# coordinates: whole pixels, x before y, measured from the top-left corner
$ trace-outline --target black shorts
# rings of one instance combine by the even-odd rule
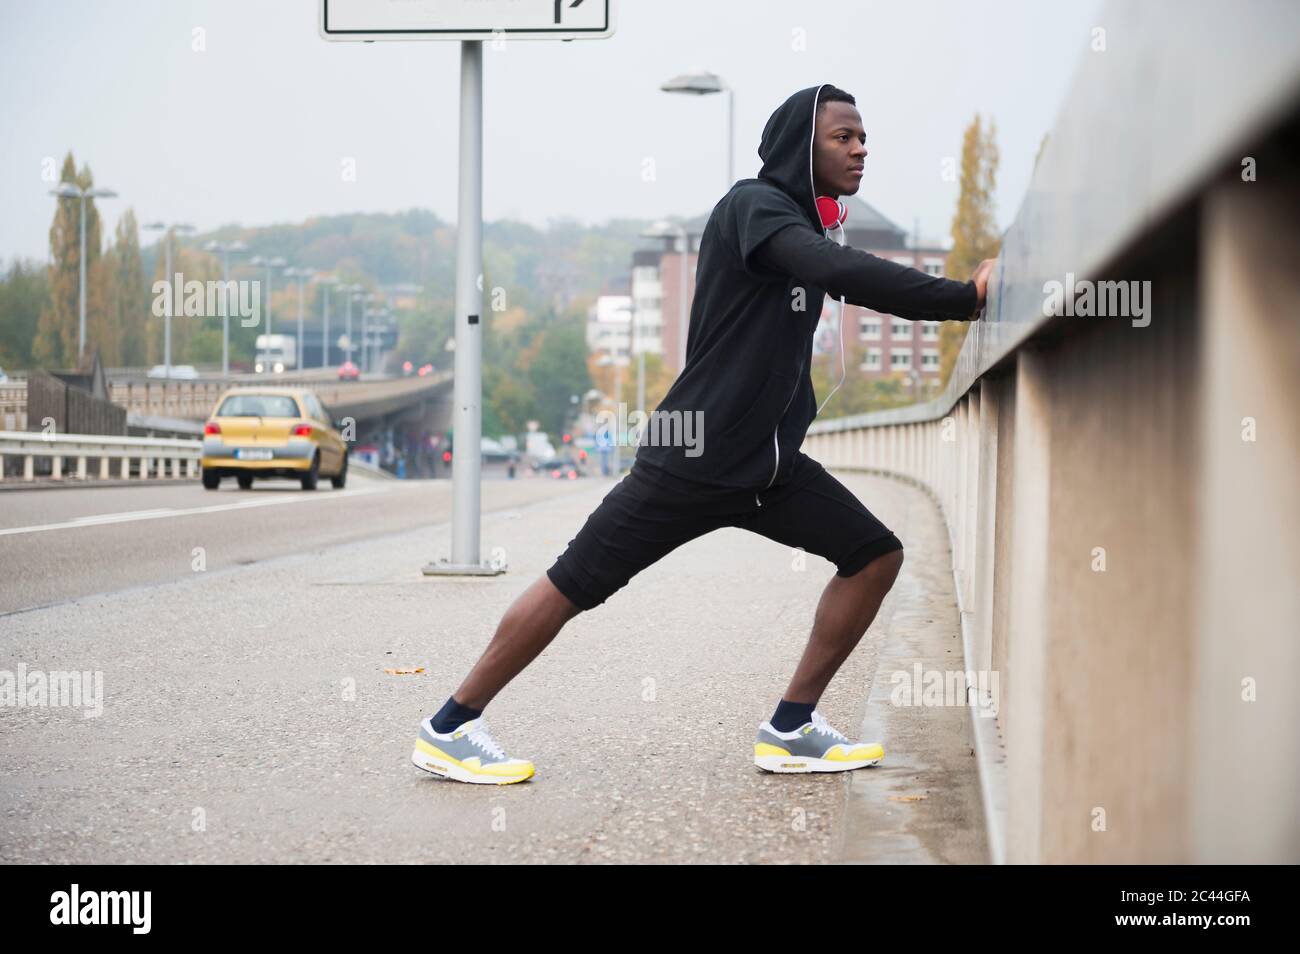
[[[877,557],[903,547],[900,541],[844,486],[815,461],[800,452],[791,480],[758,492],[695,483],[639,461],[603,499],[546,574],[554,584],[576,606],[586,611],[603,603],[635,575],[686,542],[722,527],[747,529],[782,544],[822,556],[836,566],[838,576],[852,576]]]

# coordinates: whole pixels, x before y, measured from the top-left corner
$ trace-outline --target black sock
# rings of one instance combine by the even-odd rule
[[[815,704],[796,703],[782,699],[770,721],[771,725],[779,732],[790,732],[802,726],[811,720]]]
[[[466,706],[457,702],[452,695],[447,700],[439,711],[432,718],[432,724],[435,732],[442,734],[449,733],[465,722],[478,718],[482,714],[482,710]]]

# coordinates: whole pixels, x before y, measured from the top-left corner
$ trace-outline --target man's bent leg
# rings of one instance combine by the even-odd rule
[[[810,638],[794,675],[782,697],[787,701],[815,705],[835,674],[854,649],[875,617],[884,598],[894,583],[903,562],[903,550],[895,549],[877,557],[852,576],[834,575],[824,590],[817,608]]]
[[[565,624],[582,610],[561,593],[544,573],[511,604],[502,618],[488,647],[452,697],[458,703],[479,710],[484,709],[493,697],[548,646]]]
[[[903,559],[901,542],[860,500],[820,465],[800,454],[795,477],[785,490],[775,490],[766,502],[738,525],[783,544],[820,555],[836,565],[837,574],[826,587],[818,605],[808,645],[771,723],[783,732],[807,721],[827,685],[865,633],[899,572]]]

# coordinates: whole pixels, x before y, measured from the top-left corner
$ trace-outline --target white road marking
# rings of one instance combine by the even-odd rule
[[[74,528],[212,513],[227,511],[316,501],[321,502],[357,496],[388,492],[390,488],[382,486],[333,491],[321,494],[302,493],[298,494],[286,493],[282,496],[182,509],[162,509],[124,512],[85,516],[62,522],[24,527],[0,529],[0,536],[24,534]]]

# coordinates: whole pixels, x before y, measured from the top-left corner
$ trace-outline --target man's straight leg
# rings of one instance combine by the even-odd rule
[[[663,475],[635,468],[607,494],[552,566],[509,606],[484,653],[440,711],[422,723],[412,760],[420,769],[466,782],[505,784],[533,776],[533,763],[509,758],[488,734],[480,716],[488,703],[551,643],[565,624],[579,613],[602,604],[636,574],[685,542],[727,524],[726,516],[719,516],[711,498],[692,497]]]

